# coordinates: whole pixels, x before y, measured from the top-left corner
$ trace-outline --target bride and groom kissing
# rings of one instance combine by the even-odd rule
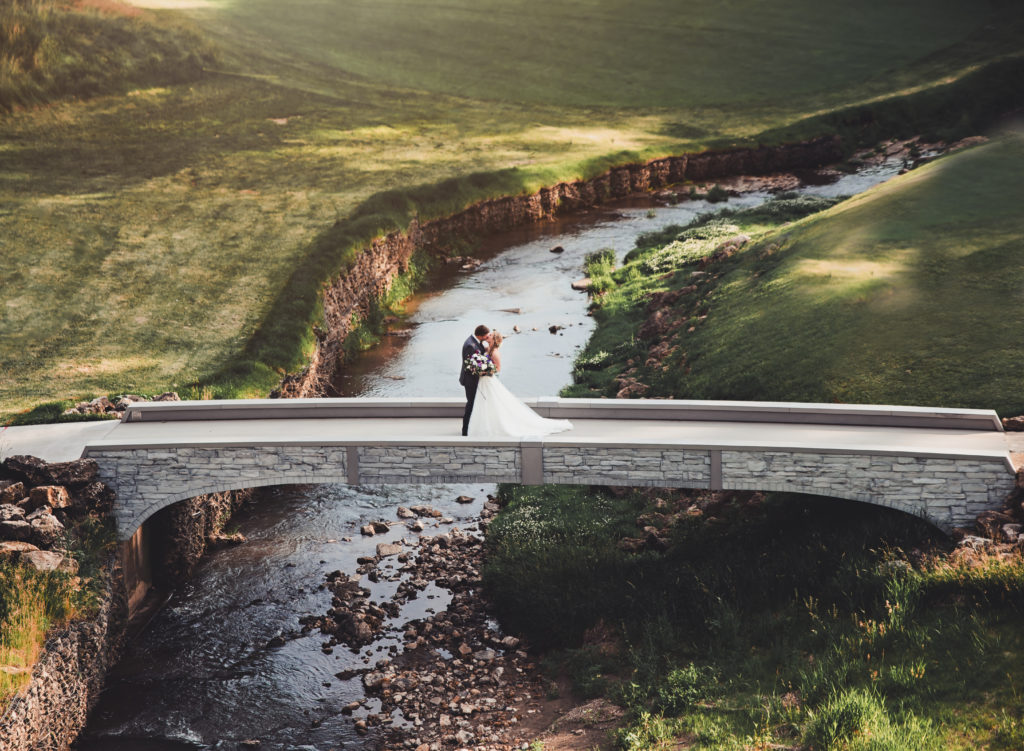
[[[544,418],[538,415],[509,391],[498,378],[501,368],[500,348],[504,339],[500,332],[492,331],[485,325],[479,325],[463,344],[459,381],[464,387],[467,401],[463,419],[462,435],[473,437],[516,437],[539,436],[568,430],[573,427],[569,421]]]

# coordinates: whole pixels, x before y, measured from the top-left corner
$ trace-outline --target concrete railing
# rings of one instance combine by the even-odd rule
[[[995,411],[899,406],[764,402],[619,399],[561,399],[554,396],[523,400],[542,416],[561,419],[613,419],[808,424],[967,430],[1004,430]],[[121,419],[125,422],[270,419],[449,418],[461,417],[465,402],[459,398],[400,398],[388,399],[337,398],[331,399],[243,400],[221,400],[137,403],[130,406]]]

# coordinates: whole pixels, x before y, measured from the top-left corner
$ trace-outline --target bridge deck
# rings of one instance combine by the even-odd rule
[[[462,443],[469,445],[519,443],[521,439],[481,440],[459,436],[460,421],[453,418],[384,418],[258,419],[167,422],[110,422],[18,427],[0,431],[0,451],[5,454],[29,453],[54,462],[80,457],[85,446],[115,448],[286,445],[415,444],[424,445]],[[903,454],[922,456],[982,456],[1010,458],[1008,438],[1016,436],[995,431],[863,426],[716,421],[573,419],[573,430],[544,438],[546,445],[639,445],[714,448],[812,449],[818,452]]]

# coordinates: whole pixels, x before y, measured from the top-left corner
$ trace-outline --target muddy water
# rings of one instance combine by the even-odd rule
[[[472,529],[490,485],[359,487],[328,485],[268,489],[234,522],[249,542],[211,554],[128,648],[125,658],[113,672],[92,720],[76,747],[80,751],[154,751],[168,749],[237,749],[247,740],[260,740],[260,748],[315,751],[366,746],[340,708],[362,697],[361,680],[345,672],[368,668],[400,646],[402,622],[444,608],[449,596],[442,590],[429,590],[410,602],[379,641],[356,653],[337,647],[327,654],[320,636],[299,633],[300,616],[326,612],[331,595],[319,585],[330,571],[354,572],[358,556],[373,555],[377,542],[405,540],[412,546],[417,536],[396,523],[388,534],[364,539],[358,527],[374,519],[394,521],[397,505],[429,504],[445,515],[425,532],[432,535],[453,528]],[[700,201],[654,207],[646,199],[495,237],[476,253],[484,262],[475,271],[444,274],[435,287],[410,301],[407,317],[380,346],[353,364],[337,387],[346,396],[458,396],[459,346],[478,322],[510,334],[504,346],[503,381],[519,396],[554,395],[569,382],[573,358],[589,337],[593,324],[586,314],[587,297],[570,289],[587,253],[611,246],[620,256],[632,247],[637,234],[672,224],[684,224],[698,214],[719,208]],[[807,188],[808,192],[830,195],[854,194],[896,172],[895,165],[848,176],[836,183]],[[377,584],[363,580],[377,602],[388,600],[398,584],[381,579]],[[764,202],[767,193],[751,193],[729,201],[731,208]],[[461,494],[477,499],[469,505],[455,502]],[[377,709],[372,701],[356,717]]]

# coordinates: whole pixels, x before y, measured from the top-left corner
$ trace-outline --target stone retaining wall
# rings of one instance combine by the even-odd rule
[[[124,640],[127,606],[119,571],[112,575],[94,619],[78,621],[48,639],[40,658],[34,667],[29,685],[10,701],[0,721],[0,749],[7,751],[67,751],[85,724],[88,713],[97,700],[108,669],[119,659]]]

